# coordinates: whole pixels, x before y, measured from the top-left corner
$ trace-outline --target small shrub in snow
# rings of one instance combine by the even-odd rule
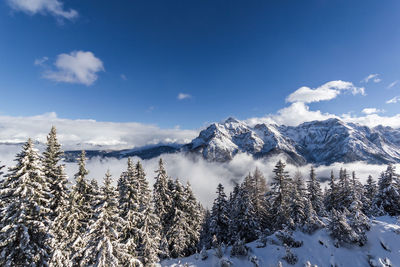
[[[263,235],[258,238],[260,239],[257,239],[256,243],[256,247],[258,248],[262,248],[266,247],[267,243],[267,239],[268,240],[266,235]]]
[[[220,267],[229,267],[233,265],[233,264],[230,260],[226,258],[222,258],[220,261]]]
[[[293,265],[297,263],[298,262],[298,258],[297,255],[296,255],[292,252],[288,246],[284,247],[286,248],[286,254],[283,258],[287,263]]]
[[[231,256],[247,256],[248,250],[248,249],[245,245],[243,240],[239,239],[237,239],[233,245],[232,248],[231,252]]]
[[[253,255],[249,257],[249,261],[254,264],[254,267],[260,267],[259,259],[254,255]]]
[[[302,246],[303,242],[294,239],[291,232],[283,230],[281,230],[276,233],[276,237],[283,243],[281,244],[288,245],[286,246],[297,248]]]

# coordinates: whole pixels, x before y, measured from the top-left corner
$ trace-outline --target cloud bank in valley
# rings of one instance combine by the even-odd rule
[[[274,167],[280,158],[276,157],[265,159],[255,159],[246,153],[236,154],[232,161],[225,163],[221,163],[209,162],[198,156],[192,156],[188,157],[183,154],[167,154],[162,156],[168,175],[173,178],[177,178],[183,183],[189,182],[192,186],[194,192],[201,203],[210,208],[215,197],[215,193],[218,183],[223,183],[227,195],[233,188],[235,182],[241,182],[249,172],[253,172],[256,168],[260,169],[269,183],[272,181]],[[364,183],[369,175],[372,175],[374,179],[378,179],[380,173],[386,169],[386,165],[373,165],[361,162],[356,162],[352,163],[337,163],[327,166],[316,166],[316,172],[319,180],[326,181],[329,177],[332,169],[337,178],[340,168],[346,168],[349,174],[354,170],[358,178]],[[121,173],[126,169],[127,159],[107,159],[93,158],[87,161],[87,167],[90,171],[89,178],[93,178],[101,182],[108,168],[116,181]],[[151,185],[154,183],[155,171],[158,167],[158,162],[159,158],[154,158],[149,160],[141,160],[149,181]],[[311,164],[299,167],[288,164],[287,169],[292,176],[297,171],[302,172],[303,178],[308,179]],[[74,163],[67,163],[67,171],[71,179],[77,170],[77,165]],[[133,160],[136,161],[141,159],[135,157]],[[327,186],[325,181],[322,186]],[[396,166],[400,169],[400,164]]]
[[[93,120],[75,120],[58,118],[56,113],[48,113],[39,116],[25,117],[0,116],[0,143],[19,143],[24,142],[29,138],[41,142],[45,142],[48,133],[53,125],[57,127],[58,137],[65,150],[78,149],[121,149],[137,147],[162,143],[187,143],[199,133],[195,130],[185,130],[177,128],[167,129],[162,129],[155,125],[138,123],[132,122],[128,123],[110,122],[101,122]]]

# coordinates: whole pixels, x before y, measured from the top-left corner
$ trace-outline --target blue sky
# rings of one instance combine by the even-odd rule
[[[380,116],[391,119],[399,113],[400,101],[388,101],[400,95],[400,62],[400,2],[396,0],[382,2],[374,0],[352,1],[173,1],[34,0],[29,4],[22,0],[8,0],[0,2],[0,88],[3,101],[0,107],[0,114],[10,116],[31,116],[55,111],[60,118],[155,124],[163,128],[171,128],[177,125],[185,129],[195,129],[213,121],[219,121],[229,116],[234,116],[240,119],[259,118],[283,113],[282,109],[293,107],[293,116],[300,114],[294,106],[324,114],[353,117],[356,122],[359,117],[375,116],[374,120],[380,120]],[[289,95],[304,86],[309,87],[311,93],[333,93],[334,97],[325,96],[314,101],[286,101]],[[350,83],[343,89],[322,87],[328,82],[339,80]],[[367,82],[364,78],[376,74]]]

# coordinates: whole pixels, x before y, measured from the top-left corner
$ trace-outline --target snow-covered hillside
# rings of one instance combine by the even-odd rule
[[[258,124],[253,127],[232,117],[223,122],[211,124],[208,128],[200,132],[199,136],[189,144],[183,147],[186,151],[201,153],[207,160],[223,162],[228,161],[239,152],[246,152],[257,157],[267,157],[272,155],[281,154],[285,156],[287,161],[302,164],[306,163],[329,164],[336,162],[345,162],[364,161],[377,164],[400,163],[400,129],[379,126],[372,128],[351,123],[346,123],[338,119],[330,119],[323,121],[317,121],[307,122],[294,127],[274,124]]]
[[[167,266],[176,267],[180,266],[213,267],[223,266],[221,262],[232,263],[224,266],[255,267],[257,262],[259,267],[280,266],[347,266],[351,267],[360,266],[400,266],[400,221],[394,217],[384,216],[372,219],[371,230],[367,232],[368,242],[363,246],[343,244],[339,246],[335,246],[335,242],[331,237],[327,229],[321,229],[310,235],[300,232],[294,232],[293,236],[295,240],[303,242],[301,246],[289,248],[292,253],[297,257],[297,263],[291,265],[284,259],[287,252],[284,245],[275,234],[269,236],[265,247],[260,247],[260,243],[256,241],[248,244],[248,256],[238,257],[234,257],[230,256],[231,247],[226,248],[225,252],[222,258],[215,257],[215,251],[211,249],[207,251],[208,258],[203,260],[202,255],[198,254],[185,258],[162,261],[161,266]]]

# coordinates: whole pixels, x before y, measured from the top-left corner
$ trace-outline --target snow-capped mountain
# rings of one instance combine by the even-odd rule
[[[400,163],[400,129],[379,126],[372,128],[351,123],[346,123],[338,119],[330,119],[323,121],[317,121],[307,122],[294,127],[274,124],[258,124],[253,127],[232,117],[223,122],[212,124],[204,130],[200,132],[199,136],[183,147],[182,150],[193,153],[201,153],[204,158],[210,161],[226,162],[233,158],[238,152],[245,152],[257,157],[267,157],[278,154],[284,155],[288,160],[298,164],[312,163],[321,164],[329,164],[335,162],[342,162],[365,161],[371,163]]]

